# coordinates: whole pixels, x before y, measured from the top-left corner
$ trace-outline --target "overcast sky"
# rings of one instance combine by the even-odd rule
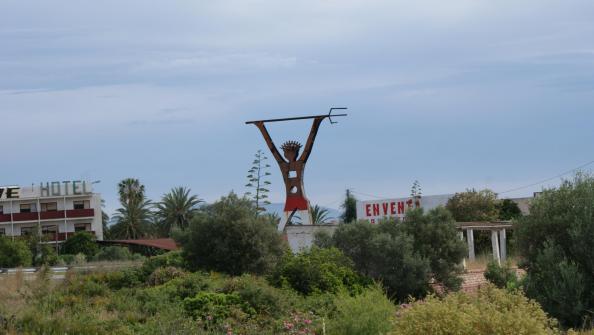
[[[82,179],[102,181],[96,187],[106,198],[109,211],[116,207],[116,183],[127,176],[139,178],[154,201],[173,186],[188,186],[201,197],[211,202],[232,190],[243,194],[246,174],[256,150],[267,149],[256,127],[243,124],[247,120],[324,113],[332,106],[347,106],[349,115],[336,125],[323,124],[306,172],[306,191],[312,203],[337,208],[345,188],[376,196],[399,197],[408,195],[414,179],[420,180],[424,195],[451,193],[469,188],[489,188],[501,192],[542,180],[594,160],[594,1],[588,0],[463,0],[399,1],[395,0],[203,1],[59,1],[0,0],[0,105],[2,149],[0,184],[28,185],[42,181]],[[270,130],[279,145],[287,139],[303,140],[309,130],[309,122],[274,125]],[[284,201],[281,173],[272,166],[272,200]],[[502,195],[522,196],[559,183],[558,179]]]

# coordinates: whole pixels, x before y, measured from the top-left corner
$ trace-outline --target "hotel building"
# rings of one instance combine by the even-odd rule
[[[40,231],[46,241],[58,243],[65,240],[74,233],[80,231],[87,231],[93,233],[99,241],[103,239],[101,200],[100,194],[92,192],[92,183],[84,181],[63,181],[59,182],[45,182],[28,187],[12,186],[0,187],[0,235],[11,237],[30,235],[35,235]]]

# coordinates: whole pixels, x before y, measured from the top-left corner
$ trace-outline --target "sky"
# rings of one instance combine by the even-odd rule
[[[244,194],[247,172],[257,149],[267,149],[257,129],[244,121],[326,113],[331,106],[348,107],[348,116],[335,125],[324,122],[306,170],[305,187],[310,202],[337,209],[348,187],[360,198],[407,196],[414,181],[419,180],[424,195],[454,193],[470,188],[489,188],[507,197],[529,196],[535,191],[560,184],[560,177],[530,187],[524,187],[594,161],[594,2],[573,0],[426,0],[414,1],[386,0],[273,0],[162,1],[118,0],[44,1],[0,0],[0,123],[3,155],[0,159],[0,185],[27,185],[44,181],[83,179],[101,182],[94,187],[106,198],[108,212],[117,208],[116,183],[126,177],[140,178],[150,199],[157,200],[174,186],[186,186],[209,203],[232,191]],[[278,146],[286,140],[304,141],[310,128],[309,120],[269,126]],[[279,169],[271,166],[271,200],[284,202],[284,189]]]

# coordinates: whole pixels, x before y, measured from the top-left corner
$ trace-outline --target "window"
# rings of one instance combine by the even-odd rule
[[[32,211],[32,205],[30,204],[20,204],[20,213],[31,213]]]
[[[57,211],[57,202],[52,202],[50,203],[41,203],[41,211],[44,212],[52,212]]]
[[[0,228],[0,236],[5,236],[5,228]]]
[[[3,206],[1,204],[0,206],[0,215],[4,214],[3,210]]]
[[[73,201],[74,208],[75,210],[80,209],[88,209],[90,206],[90,201],[85,201],[81,200],[79,201]]]
[[[75,224],[75,232],[84,231],[90,231],[90,224],[86,224],[86,223],[84,224]]]
[[[57,237],[56,233],[57,231],[57,226],[53,225],[55,226],[43,226],[42,229],[42,234],[47,238],[51,240],[56,239]]]
[[[33,227],[21,227],[21,234],[22,236],[26,236],[33,235],[35,230],[35,228]]]

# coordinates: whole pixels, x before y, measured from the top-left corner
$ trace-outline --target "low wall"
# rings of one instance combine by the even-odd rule
[[[327,231],[331,236],[338,227],[338,224],[326,224],[324,225],[294,225],[286,226],[285,229],[286,236],[291,249],[293,252],[297,252],[303,249],[309,248],[313,245],[314,235],[317,231]]]

